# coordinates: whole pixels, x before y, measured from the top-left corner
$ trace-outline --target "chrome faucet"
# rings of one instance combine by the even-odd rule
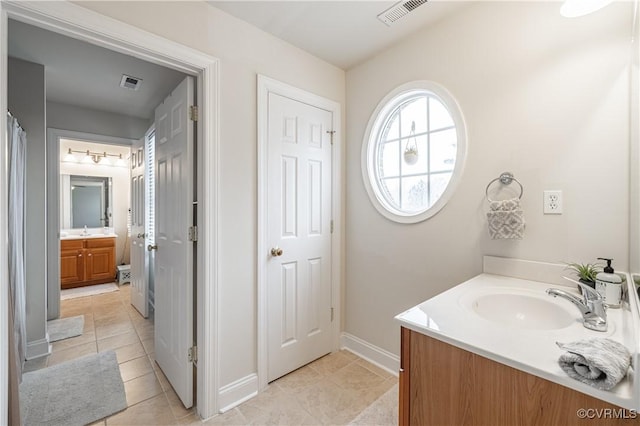
[[[573,303],[580,311],[583,317],[583,323],[584,327],[595,331],[607,332],[606,309],[602,296],[592,288],[574,280],[570,280],[579,284],[582,290],[582,299],[572,294],[562,290],[554,288],[547,289],[546,293],[554,297],[561,297]]]

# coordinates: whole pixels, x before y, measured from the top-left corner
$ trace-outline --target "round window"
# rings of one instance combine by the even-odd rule
[[[452,194],[462,171],[466,149],[466,133],[463,117],[456,102],[446,89],[435,83],[426,81],[419,81],[406,84],[394,90],[380,102],[370,120],[365,135],[362,155],[363,177],[367,191],[374,205],[381,214],[394,221],[404,223],[415,223],[433,216],[444,206]]]

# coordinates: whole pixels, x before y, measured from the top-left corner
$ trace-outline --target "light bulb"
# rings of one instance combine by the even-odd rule
[[[77,160],[78,159],[74,156],[72,151],[71,148],[69,148],[67,153],[64,158],[63,161],[68,162],[76,162]]]
[[[115,161],[115,166],[122,167],[126,167],[127,165],[123,158],[122,154],[119,154],[119,158]]]
[[[89,150],[87,150],[85,155],[82,160],[82,163],[92,163],[93,161],[92,155],[91,154]]]
[[[104,153],[100,158],[98,164],[100,165],[107,166],[111,165],[111,163],[107,156],[106,152],[104,152]]]

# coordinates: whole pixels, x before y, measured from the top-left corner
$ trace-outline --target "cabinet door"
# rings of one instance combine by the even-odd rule
[[[69,250],[61,251],[61,260],[60,264],[61,278],[60,282],[62,286],[69,284],[83,281],[85,278],[85,250],[81,249],[76,249],[74,250]]]
[[[86,279],[89,280],[115,279],[115,256],[113,247],[103,247],[101,248],[95,248],[87,249],[87,259],[86,257],[87,267],[86,269],[87,273]]]

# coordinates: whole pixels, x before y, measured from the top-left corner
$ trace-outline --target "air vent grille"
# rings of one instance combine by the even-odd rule
[[[139,88],[141,84],[142,80],[141,78],[134,77],[126,75],[123,74],[121,79],[120,86],[120,87],[131,90],[137,91]]]
[[[409,0],[407,1],[402,1],[397,3],[377,16],[379,20],[389,26],[396,21],[414,10],[418,7],[426,3],[429,0]]]

